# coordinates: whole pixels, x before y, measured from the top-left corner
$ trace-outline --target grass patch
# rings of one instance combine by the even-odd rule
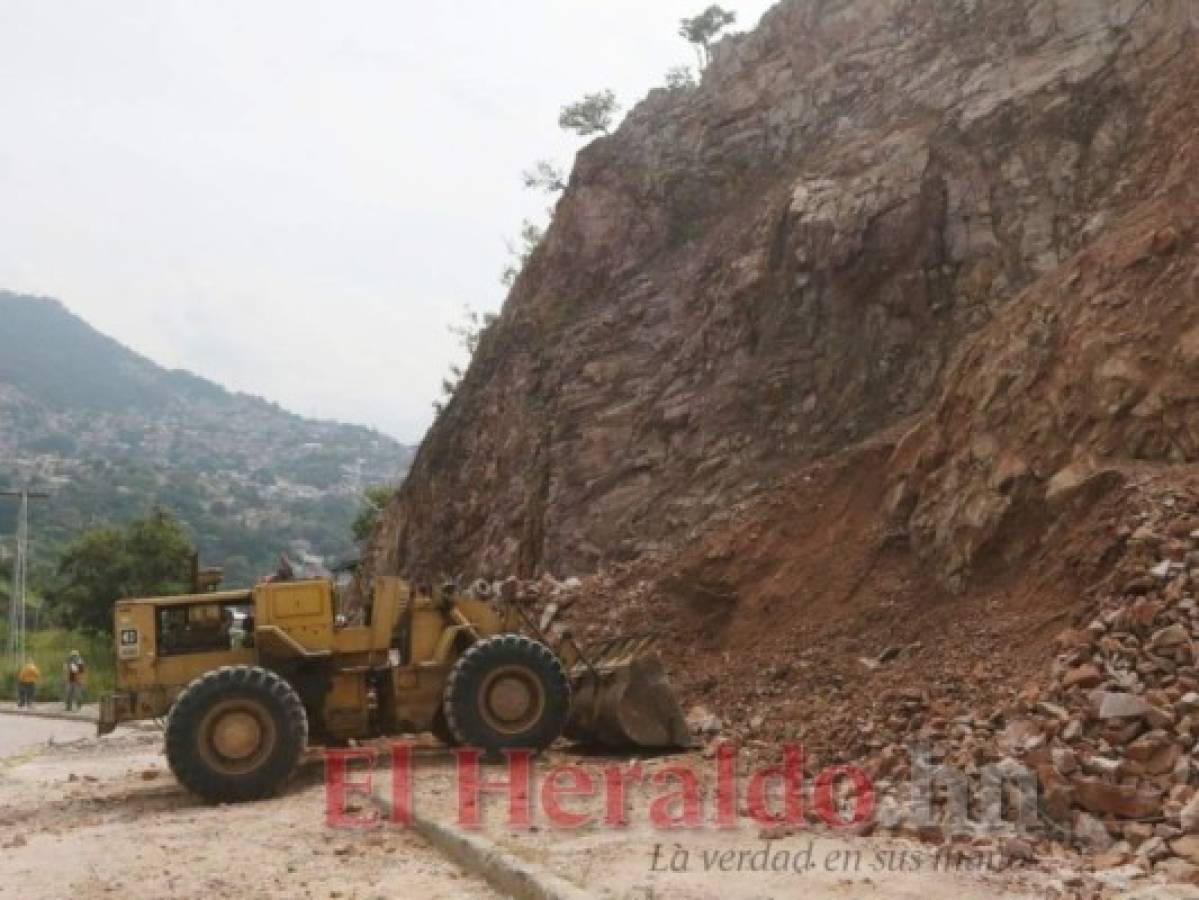
[[[114,690],[115,668],[113,640],[110,636],[90,634],[62,629],[47,629],[27,633],[27,656],[33,659],[41,673],[34,701],[63,701],[65,694],[65,664],[70,651],[76,650],[80,652],[87,667],[84,689],[84,702],[93,702],[102,694]],[[0,682],[0,698],[11,701],[16,700],[16,672],[10,669],[4,659],[4,670]]]

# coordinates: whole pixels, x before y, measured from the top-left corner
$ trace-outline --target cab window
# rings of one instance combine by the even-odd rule
[[[204,604],[165,606],[157,609],[157,643],[159,656],[228,651],[242,645],[245,632],[245,624],[250,608],[247,604]]]

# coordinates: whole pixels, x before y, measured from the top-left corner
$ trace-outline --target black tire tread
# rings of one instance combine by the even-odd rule
[[[180,694],[171,708],[166,725],[166,753],[171,770],[184,787],[208,802],[233,802],[263,799],[277,795],[295,772],[308,742],[308,719],[302,701],[290,684],[273,671],[255,666],[223,666],[195,679]],[[250,695],[266,705],[276,720],[277,740],[276,750],[257,770],[235,777],[210,770],[195,749],[196,732],[204,715],[211,705],[232,695]]]
[[[503,634],[478,641],[465,651],[452,668],[444,691],[443,708],[449,729],[460,745],[479,748],[493,756],[506,749],[528,749],[539,752],[551,745],[562,733],[570,714],[571,692],[569,680],[558,657],[546,645],[518,634]],[[547,714],[523,736],[500,735],[492,731],[477,713],[475,692],[481,679],[494,664],[524,663],[540,677],[547,691]]]
[[[437,711],[431,726],[431,733],[435,738],[449,748],[453,748],[459,746],[458,739],[449,726],[444,704],[442,704]]]

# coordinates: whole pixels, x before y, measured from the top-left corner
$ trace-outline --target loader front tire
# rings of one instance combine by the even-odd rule
[[[492,758],[507,749],[525,749],[540,753],[561,735],[569,718],[571,697],[569,681],[557,656],[547,646],[520,635],[505,634],[476,642],[460,657],[450,673],[444,696],[444,708],[449,727],[460,745],[482,749]]]
[[[262,799],[277,795],[296,770],[307,743],[308,725],[306,712],[296,691],[275,672],[255,666],[230,666],[214,670],[194,680],[176,699],[166,724],[166,753],[169,765],[181,785],[208,802],[232,802]]]
[[[443,704],[436,712],[431,727],[431,732],[434,737],[448,748],[453,748],[459,746],[458,740],[450,729]]]

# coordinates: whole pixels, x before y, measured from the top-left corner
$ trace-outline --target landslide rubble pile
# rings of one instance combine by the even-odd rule
[[[920,643],[887,646],[881,654],[854,659],[877,696],[875,705],[854,705],[831,697],[817,722],[779,723],[780,699],[805,686],[804,649],[758,656],[759,678],[740,687],[742,700],[734,707],[712,702],[713,677],[677,678],[696,738],[710,756],[717,741],[733,741],[759,762],[777,757],[779,739],[803,739],[803,730],[776,730],[777,724],[817,726],[828,719],[848,716],[862,740],[852,752],[809,754],[810,775],[832,761],[851,761],[863,766],[874,780],[881,802],[878,824],[934,842],[965,838],[985,842],[996,833],[984,819],[977,791],[985,771],[997,771],[1015,779],[1025,772],[1035,775],[1036,816],[1025,836],[1045,855],[1063,847],[1087,854],[1094,868],[1126,882],[1156,873],[1169,880],[1199,883],[1199,598],[1199,490],[1172,492],[1155,482],[1136,491],[1145,511],[1114,527],[1111,546],[1121,548],[1121,557],[1088,599],[1074,598],[1070,624],[1052,639],[1042,673],[1022,685],[998,684],[989,704],[955,698],[948,677],[926,662],[924,684],[901,678],[890,686],[889,668],[925,651]],[[543,621],[557,637],[568,623],[595,640],[630,627],[629,608],[650,611],[661,590],[638,566],[621,566],[584,579],[543,579],[523,593],[542,602]],[[913,817],[913,748],[924,747],[934,772],[944,765],[966,777],[975,789],[966,819],[957,818],[949,795],[934,793],[932,825]],[[686,671],[677,658],[688,651],[666,640],[660,648],[676,672]],[[1023,798],[1014,785],[1006,798],[1008,822]],[[606,602],[612,615],[594,614]]]
[[[1092,618],[1060,634],[1053,678],[1043,689],[1030,688],[1021,694],[1017,715],[996,736],[996,745],[1039,773],[1044,812],[1057,822],[1070,827],[1075,841],[1085,849],[1103,851],[1098,866],[1134,861],[1199,880],[1199,772],[1193,756],[1199,734],[1199,660],[1195,643],[1199,638],[1199,517],[1168,515],[1148,517],[1128,534],[1132,574],[1114,594],[1104,597]]]

